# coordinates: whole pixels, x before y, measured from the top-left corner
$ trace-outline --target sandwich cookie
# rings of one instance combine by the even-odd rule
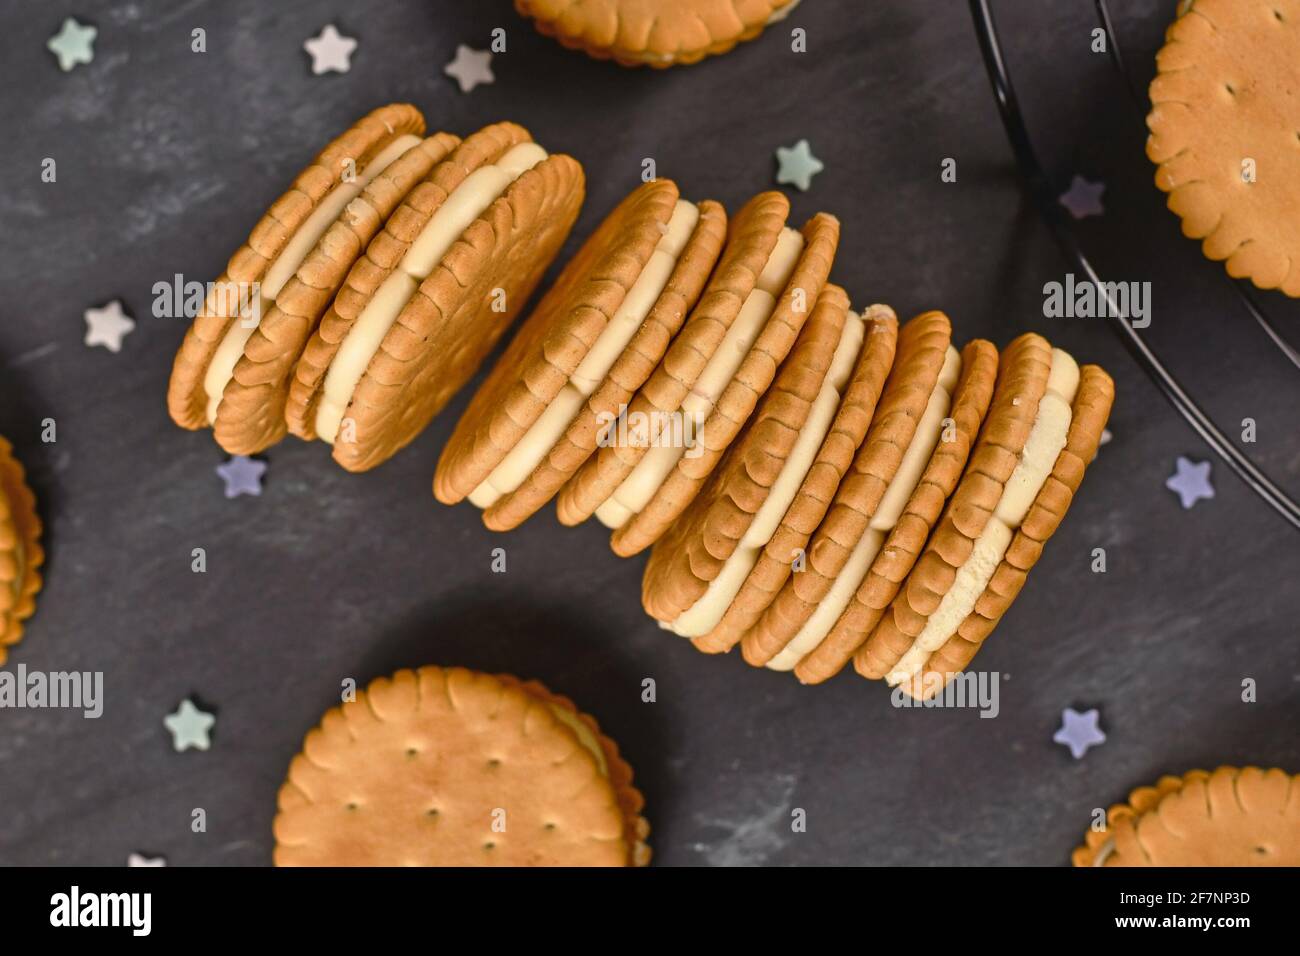
[[[583,199],[584,181],[581,165],[567,155],[549,155],[516,123],[497,123],[469,136],[408,194],[353,267],[295,367],[285,416],[290,431],[306,440],[318,438],[332,445],[334,459],[349,472],[374,468],[415,438],[475,370],[526,302],[573,225]]]
[[[965,473],[922,556],[860,654],[857,667],[866,677],[882,673],[887,681],[921,700],[932,696],[967,665],[1016,596],[1048,537],[1057,529],[1096,451],[1114,399],[1111,377],[1095,366],[1078,367],[1073,358],[1030,332],[1013,341],[1003,352],[1000,375],[990,412]]]
[[[1295,54],[1300,45],[1300,0],[1196,0],[1180,5],[1180,15],[1166,31],[1166,43],[1157,56],[1157,73],[1150,86],[1147,155],[1158,166],[1155,183],[1168,196],[1167,207],[1181,218],[1184,236],[1202,240],[1203,255],[1212,260],[1225,260],[1228,274],[1293,297],[1300,296],[1300,162],[1297,152],[1300,106],[1295,93],[1300,77]]]
[[[768,192],[754,197],[729,221],[727,239],[720,258],[701,298],[654,372],[633,397],[619,428],[583,465],[557,496],[557,515],[564,525],[575,525],[591,517],[602,505],[607,518],[617,503],[609,500],[645,456],[659,445],[680,446],[689,439],[682,424],[681,404],[711,362],[714,366],[712,387],[719,390],[728,365],[740,363],[739,353],[751,343],[756,333],[752,316],[730,337],[732,359],[726,361],[718,352],[783,236],[788,247],[801,243],[801,236],[785,227],[790,202],[782,193]],[[674,461],[672,448],[655,454]],[[672,466],[659,465],[665,473]]]
[[[515,0],[516,10],[533,21],[540,33],[553,37],[568,48],[579,49],[596,59],[612,59],[624,66],[646,65],[658,68],[697,62],[707,56],[727,52],[738,43],[755,37],[770,23],[783,19],[800,0]]]
[[[821,639],[839,614],[831,606],[838,596],[831,591],[850,560],[869,549],[861,541],[872,543],[893,523],[884,514],[900,512],[940,436],[947,409],[947,398],[958,379],[960,358],[951,346],[951,324],[944,314],[930,311],[907,322],[899,333],[895,359],[868,430],[807,549],[803,570],[791,574],[753,627],[742,638],[742,653],[749,664],[790,671]]]
[[[213,285],[176,355],[168,395],[169,412],[178,424],[191,430],[211,425],[217,442],[231,454],[252,454],[283,438],[286,377],[309,334],[357,255],[407,190],[454,147],[457,138],[441,133],[424,140],[424,118],[412,105],[396,104],[376,109],[325,148],[268,211]]]
[[[670,412],[656,416],[664,424],[640,459],[595,511],[598,519],[614,530],[610,540],[614,552],[627,557],[649,547],[685,510],[766,391],[816,303],[829,273],[839,235],[839,221],[825,214],[817,214],[799,232],[783,226],[759,272],[741,285],[750,285],[743,296],[728,295],[722,303],[702,299],[701,326],[693,328],[693,320],[682,330],[684,352],[702,342],[706,348],[679,364],[680,353],[666,356],[664,369],[679,387],[683,378],[695,378]],[[664,383],[652,380],[648,384],[657,388]]]
[[[835,613],[839,616],[794,667],[795,676],[805,684],[819,683],[838,673],[870,635],[911,570],[962,473],[991,400],[997,375],[999,352],[991,342],[976,339],[965,346],[960,355],[961,377],[952,393],[940,382],[931,394],[916,435],[871,522],[823,602],[805,627],[809,630],[793,643],[811,642]],[[895,511],[895,488],[913,488],[900,514]],[[919,481],[914,480],[916,464],[925,447],[933,447]],[[939,426],[938,441],[932,439],[936,421]]]
[[[7,659],[8,647],[17,644],[23,635],[24,623],[34,612],[36,595],[42,587],[40,569],[45,558],[41,543],[42,526],[36,511],[35,497],[26,483],[24,469],[12,454],[12,445],[0,435],[0,665]]]
[[[654,546],[644,579],[643,600],[647,610],[667,628],[708,650],[729,648],[739,636],[736,619],[757,616],[772,596],[770,564],[789,571],[793,549],[775,541],[791,538],[818,500],[828,501],[870,419],[893,357],[898,323],[887,306],[872,306],[865,319],[852,312],[843,289],[828,285],[792,351],[742,433],[686,511]],[[759,565],[767,552],[775,550],[778,556]]]
[[[484,510],[484,523],[494,531],[514,528],[546,503],[593,452],[634,393],[656,367],[701,292],[721,250],[726,232],[726,214],[719,204],[707,201],[697,205],[681,198],[672,181],[647,182],[625,198],[590,237],[520,329],[467,408],[440,459],[433,487],[439,500],[452,505],[465,497]]]
[[[594,719],[537,683],[452,668],[428,666],[375,680],[352,701],[330,710],[308,735],[279,792],[273,861],[279,866],[641,866],[649,862],[648,823],[639,815],[644,801],[632,783],[632,771]]]
[[[1110,807],[1104,829],[1088,831],[1084,844],[1073,851],[1072,862],[1075,867],[1175,867],[1300,866],[1300,777],[1278,769],[1220,767],[1210,773],[1195,769],[1181,777],[1163,776],[1154,787],[1141,787],[1131,793],[1127,803]]]

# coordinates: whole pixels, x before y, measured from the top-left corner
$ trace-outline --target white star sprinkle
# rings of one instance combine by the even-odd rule
[[[808,140],[803,138],[792,147],[777,147],[776,156],[779,166],[776,182],[781,185],[792,184],[802,191],[807,191],[811,186],[812,177],[824,170],[824,164],[812,154]]]
[[[87,347],[102,346],[115,353],[120,352],[124,337],[135,329],[135,322],[124,312],[121,300],[115,300],[102,307],[85,310],[84,316],[87,327],[84,343]]]
[[[127,866],[132,868],[141,867],[166,867],[166,860],[162,857],[147,857],[139,853],[131,852],[128,857]]]
[[[312,58],[312,72],[316,75],[332,72],[347,73],[350,69],[350,57],[358,45],[356,39],[341,35],[333,24],[324,27],[318,36],[304,42],[304,48]]]
[[[491,69],[493,54],[487,50],[476,50],[463,44],[459,44],[454,59],[444,67],[444,73],[457,80],[461,93],[468,93],[480,84],[490,84],[494,82],[494,75]]]
[[[164,717],[164,725],[173,737],[173,747],[178,753],[193,747],[206,752],[210,746],[209,733],[215,723],[215,717],[198,709],[190,699],[182,701],[177,711]]]
[[[59,33],[47,41],[47,48],[57,57],[60,69],[66,72],[71,71],[77,64],[90,64],[93,58],[93,43],[97,35],[97,28],[90,26],[82,26],[71,16],[64,20]]]

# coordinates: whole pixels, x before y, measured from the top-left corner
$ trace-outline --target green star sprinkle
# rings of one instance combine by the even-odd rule
[[[209,733],[215,723],[215,717],[198,709],[190,699],[182,701],[177,711],[164,717],[164,725],[171,734],[175,751],[181,752],[192,747],[204,751],[208,750],[210,746]]]
[[[824,164],[812,154],[808,140],[802,139],[792,147],[777,147],[776,156],[779,166],[776,182],[783,185],[792,184],[802,191],[810,189],[812,177],[824,169]]]
[[[47,42],[47,47],[57,58],[61,69],[65,72],[71,71],[77,64],[90,64],[93,58],[93,43],[97,35],[97,28],[90,26],[82,26],[73,17],[68,17],[63,23],[59,32]]]

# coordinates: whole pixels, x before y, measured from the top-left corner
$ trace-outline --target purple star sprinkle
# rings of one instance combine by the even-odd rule
[[[228,499],[247,494],[257,496],[261,494],[261,480],[267,469],[266,463],[244,456],[236,455],[223,464],[216,467],[216,472],[225,483],[225,495]]]
[[[1167,479],[1164,487],[1178,494],[1183,509],[1190,509],[1198,500],[1215,498],[1214,489],[1210,482],[1210,461],[1194,462],[1180,455],[1176,461],[1176,473]]]
[[[1098,727],[1099,711],[1094,709],[1081,713],[1067,707],[1062,713],[1062,725],[1053,738],[1054,742],[1068,746],[1074,759],[1080,759],[1090,747],[1105,742],[1106,736]]]
[[[1075,175],[1068,190],[1059,197],[1060,204],[1066,208],[1075,219],[1081,219],[1091,216],[1100,216],[1105,212],[1100,198],[1105,189],[1105,184],[1100,182],[1092,182],[1079,175]]]

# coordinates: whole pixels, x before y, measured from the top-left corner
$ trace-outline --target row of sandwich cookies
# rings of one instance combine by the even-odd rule
[[[256,454],[291,433],[333,444],[333,458],[350,471],[372,469],[413,439],[474,372],[528,299],[575,222],[586,186],[581,167],[571,156],[550,155],[515,123],[495,123],[463,139],[443,131],[426,136],[424,118],[414,106],[398,104],[377,108],[329,144],[270,208],[231,260],[184,338],[175,360],[168,395],[169,412],[180,426],[192,429],[211,427],[218,443],[230,453]]]

